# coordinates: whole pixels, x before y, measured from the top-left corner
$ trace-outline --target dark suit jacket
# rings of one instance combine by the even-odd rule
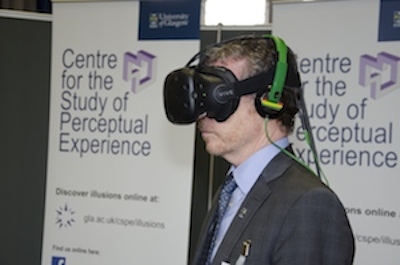
[[[354,253],[354,241],[353,234],[343,207],[337,196],[316,177],[300,164],[281,152],[266,167],[239,209],[216,254],[212,265],[220,265],[223,260],[233,265],[241,253],[243,241],[251,239],[251,247],[245,265],[343,265],[352,264]],[[215,213],[216,203],[215,201],[205,221],[194,258],[191,264],[200,265],[198,261],[208,228],[210,224],[210,217]]]

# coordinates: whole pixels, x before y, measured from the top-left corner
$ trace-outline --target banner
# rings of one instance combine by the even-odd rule
[[[274,7],[273,33],[283,38],[298,56],[299,69],[302,79],[308,111],[317,147],[319,161],[332,189],[336,192],[346,208],[355,235],[356,247],[355,265],[398,265],[400,258],[400,210],[398,186],[400,185],[399,173],[400,139],[400,120],[397,113],[400,99],[400,50],[399,35],[389,35],[389,27],[380,25],[387,22],[388,14],[392,25],[398,25],[399,1],[352,0],[345,1],[318,2],[299,4],[279,4]],[[305,143],[303,130],[298,126],[291,138],[295,145],[295,153],[312,167],[315,162]],[[381,34],[382,27],[386,27],[385,34]],[[382,2],[392,2],[390,6]],[[391,32],[397,32],[394,27]]]
[[[166,3],[132,1],[68,2],[56,1],[53,5],[51,96],[47,185],[42,261],[42,265],[57,264],[71,265],[76,264],[187,264],[194,146],[194,125],[181,127],[170,124],[164,114],[163,95],[163,82],[168,73],[183,66],[199,49],[199,1],[190,1],[169,3],[168,9],[163,9]],[[168,35],[159,34],[168,30]]]

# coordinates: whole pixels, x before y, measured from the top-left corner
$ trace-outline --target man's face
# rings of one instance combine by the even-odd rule
[[[198,127],[204,140],[206,145],[206,149],[210,154],[220,156],[232,164],[238,165],[260,148],[265,139],[263,119],[258,113],[254,107],[254,95],[247,95],[240,98],[239,105],[236,111],[224,122],[217,122],[215,119],[206,117],[202,118],[198,121]],[[218,61],[212,66],[222,66],[231,70],[236,77],[240,80],[244,76],[244,72],[246,68],[246,64],[245,60],[229,60]]]

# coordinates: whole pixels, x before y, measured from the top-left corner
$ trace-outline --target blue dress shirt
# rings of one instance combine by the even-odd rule
[[[223,217],[220,226],[214,247],[211,259],[212,261],[231,223],[247,195],[259,177],[263,170],[267,165],[281,150],[274,145],[270,144],[259,150],[237,167],[231,166],[228,172],[227,176],[232,172],[237,185],[237,186],[232,195],[229,204]],[[289,145],[289,139],[286,137],[274,142],[276,145],[284,149]]]

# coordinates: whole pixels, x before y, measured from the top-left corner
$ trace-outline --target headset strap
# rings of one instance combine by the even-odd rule
[[[243,95],[255,93],[261,91],[266,91],[266,87],[271,86],[273,82],[275,74],[275,68],[271,67],[268,71],[260,73],[254,76],[237,82],[233,84],[234,94],[239,97]],[[288,72],[284,85],[296,87],[300,87],[301,84],[298,73],[294,73],[296,72],[292,70]]]

